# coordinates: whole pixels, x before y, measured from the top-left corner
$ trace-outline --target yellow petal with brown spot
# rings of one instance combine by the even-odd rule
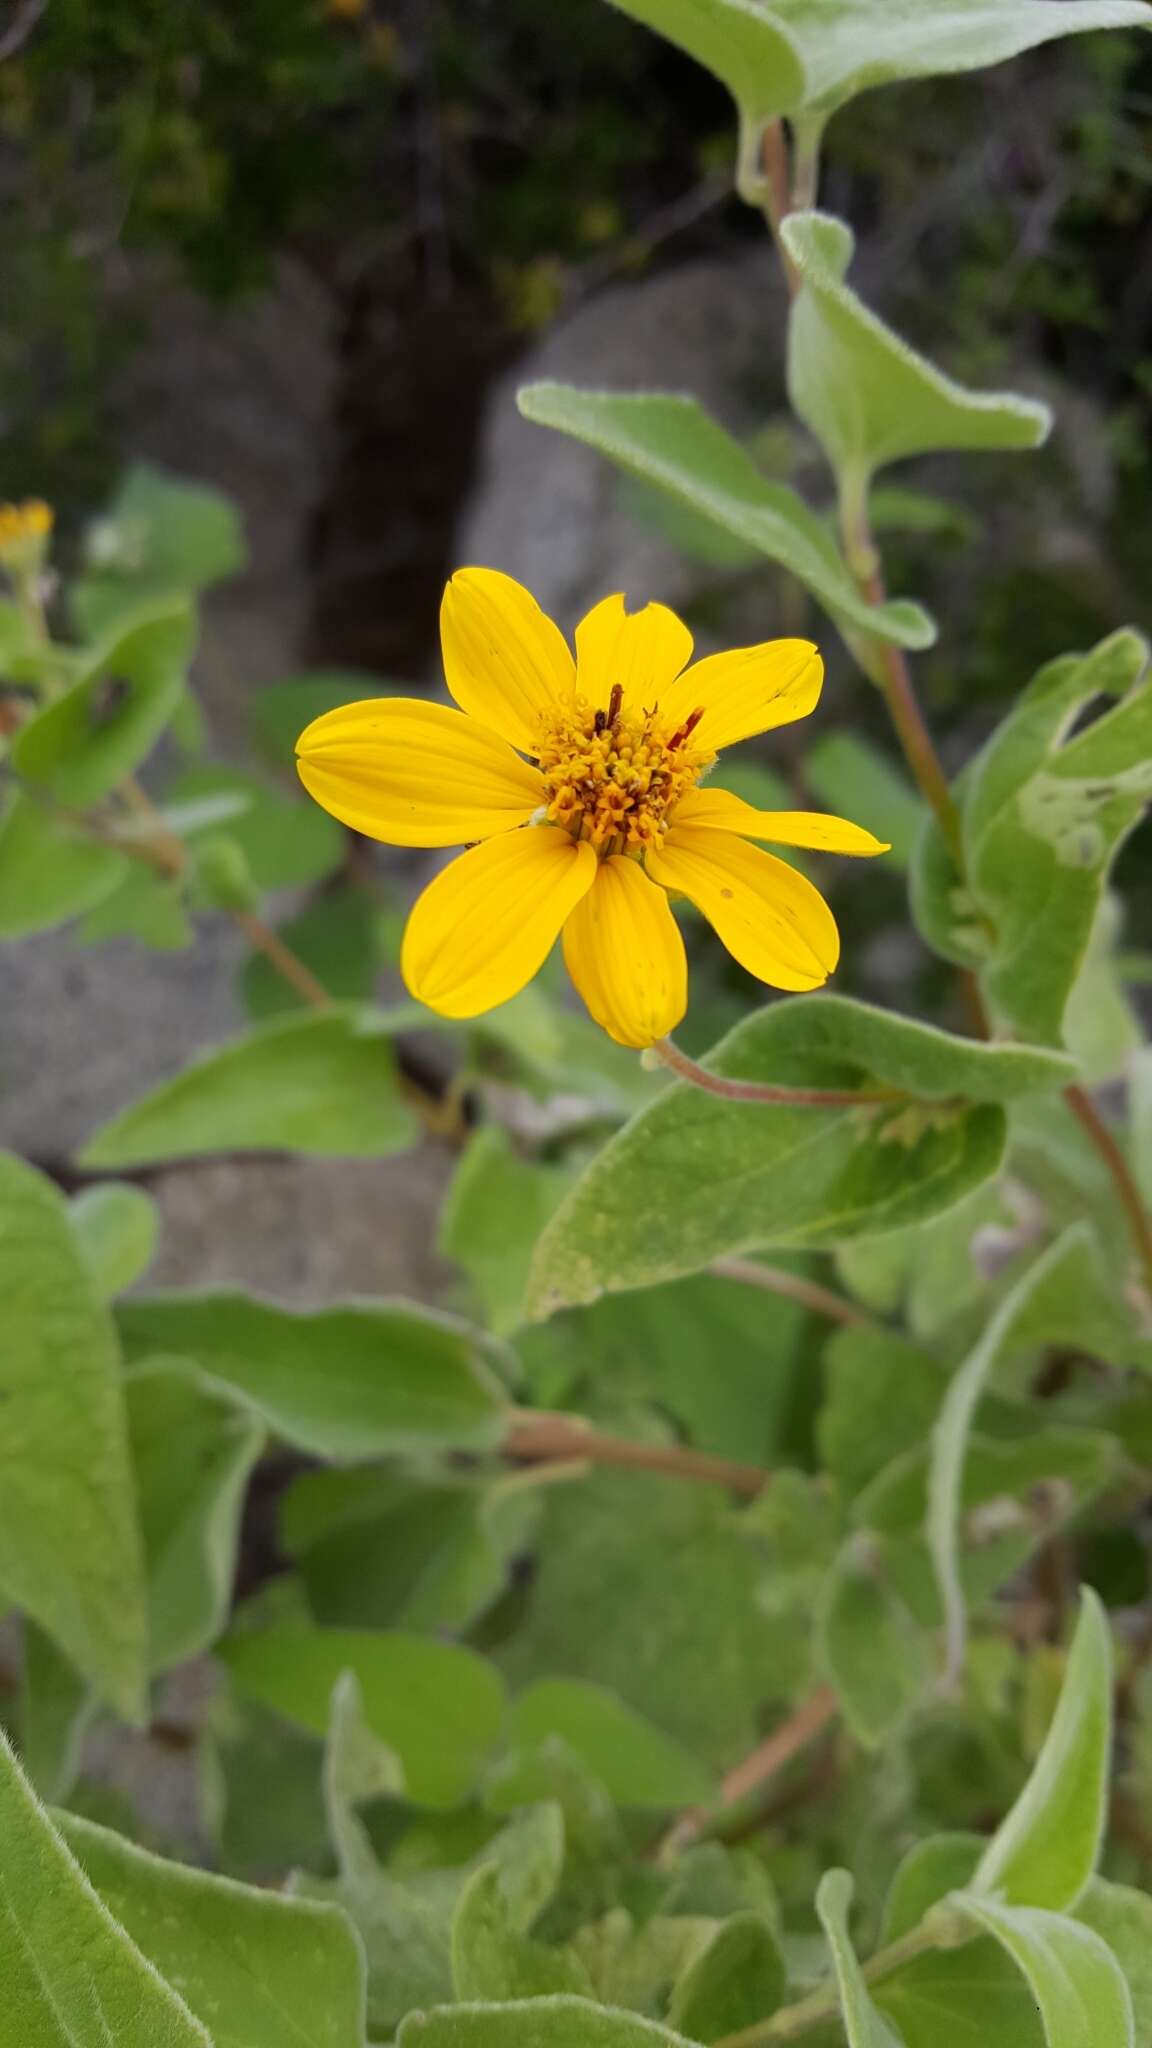
[[[731,833],[689,826],[672,827],[659,851],[647,856],[647,872],[663,886],[686,895],[701,910],[730,952],[747,971],[772,986],[794,992],[822,986],[839,959],[839,934],[832,914],[816,887],[785,862]]]

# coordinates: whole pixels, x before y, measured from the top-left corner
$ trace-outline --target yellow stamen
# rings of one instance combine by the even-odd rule
[[[606,708],[594,709],[584,697],[546,714],[535,751],[546,783],[547,819],[592,845],[599,855],[645,852],[661,844],[670,813],[715,759],[714,754],[691,743],[699,711],[673,730],[657,706],[640,712],[622,710],[622,692],[618,685],[612,688]]]

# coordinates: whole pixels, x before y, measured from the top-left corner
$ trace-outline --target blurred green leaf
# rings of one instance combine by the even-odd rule
[[[58,1817],[62,1835],[101,1901],[164,1981],[176,1985],[193,2014],[210,2029],[213,2048],[324,2048],[362,2048],[364,2018],[364,1965],[358,1942],[345,1916],[334,1907],[247,1886],[163,1859],[86,1820],[66,1814]]]
[[[341,864],[346,843],[344,829],[317,804],[299,794],[288,794],[253,775],[216,763],[198,763],[186,769],[166,788],[165,801],[169,809],[201,804],[212,798],[234,798],[238,807],[229,822],[228,836],[242,851],[254,880],[261,889],[299,887],[323,881]]]
[[[782,2003],[786,1987],[786,1970],[771,1928],[762,1915],[751,1911],[738,1913],[720,1924],[710,1942],[689,1964],[676,1983],[668,2015],[670,2023],[693,2041],[708,2044],[763,2021]]]
[[[1023,1973],[1041,2013],[1048,2048],[1135,2048],[1130,1994],[1120,1966],[1103,1940],[1089,1928],[1060,1914],[1031,1907],[1005,1905],[997,1898],[960,1893],[956,1902],[982,1927],[995,1937]]]
[[[1074,1907],[1096,1871],[1107,1811],[1112,1723],[1112,1650],[1107,1618],[1095,1592],[1082,1588],[1080,1614],[1068,1658],[1056,1712],[1026,1786],[990,1842],[971,1880],[969,1896],[993,1897],[1006,1906],[1066,1910]]]
[[[523,387],[517,400],[525,418],[565,433],[597,449],[627,471],[655,485],[793,573],[841,625],[908,647],[925,647],[934,641],[935,627],[918,604],[894,600],[873,608],[863,600],[826,526],[789,486],[767,480],[756,467],[750,455],[691,399],[666,395],[595,393],[548,382]]]
[[[380,1157],[405,1149],[416,1140],[416,1122],[402,1097],[390,1040],[365,1010],[333,1007],[326,1011],[274,1020],[221,1047],[208,1047],[174,1079],[164,1083],[103,1126],[82,1148],[78,1163],[89,1169],[116,1169],[179,1157],[240,1150],[287,1151],[338,1157]]]
[[[586,1970],[574,1955],[538,1942],[514,1926],[504,1898],[501,1869],[489,1862],[473,1874],[465,1888],[455,1914],[452,1931],[452,1964],[455,1994],[462,2002],[533,1998],[555,1992],[588,1992],[592,1989]]]
[[[816,1908],[832,1954],[848,2048],[901,2048],[898,2038],[872,2001],[848,1932],[848,1915],[854,1892],[853,1882],[847,1870],[831,1870],[824,1875],[817,1890]]]
[[[321,1625],[395,1628],[432,1631],[464,1628],[493,1603],[506,1588],[515,1557],[528,1546],[537,1515],[539,1481],[534,1473],[515,1473],[479,1482],[449,1475],[432,1485],[376,1466],[303,1474],[285,1496],[281,1516],[281,1542],[297,1559],[312,1612]]]
[[[932,1436],[927,1533],[945,1618],[947,1669],[955,1675],[962,1661],[966,1630],[965,1604],[960,1569],[962,1545],[961,1506],[968,1441],[979,1402],[999,1361],[1011,1352],[1052,1340],[1068,1344],[1084,1327],[1091,1331],[1090,1346],[1102,1330],[1098,1301],[1109,1299],[1100,1281],[1090,1234],[1084,1225],[1073,1227],[1038,1257],[1006,1295],[980,1339],[949,1383]],[[1112,1334],[1105,1321],[1103,1331],[1107,1356]]]
[[[938,1360],[897,1332],[861,1326],[836,1330],[823,1353],[825,1392],[818,1425],[818,1440],[822,1465],[850,1495],[858,1492],[898,1455],[923,1443],[938,1413],[946,1382]]]
[[[129,1430],[148,1583],[151,1669],[160,1672],[199,1654],[213,1642],[227,1619],[235,1576],[241,1507],[247,1482],[264,1444],[264,1430],[178,1364],[160,1361],[134,1369],[126,1381]]]
[[[111,2041],[119,2048],[214,2048],[213,2038],[175,1989],[159,1975],[94,1892],[26,1781],[6,1740],[0,1732],[0,1974],[4,1989],[0,2036],[4,2048],[106,2048]]]
[[[503,2004],[466,2005],[410,2014],[398,2031],[399,2048],[683,2048],[683,2036],[638,2015],[597,2005],[573,1996],[559,1995]]]
[[[100,634],[145,594],[194,592],[235,575],[246,566],[247,552],[237,510],[222,493],[144,463],[131,467],[106,511],[88,527],[85,545],[85,572],[69,591],[71,607],[84,631]]]
[[[195,642],[195,620],[187,601],[169,599],[138,607],[119,622],[108,638],[86,657],[77,681],[24,725],[12,745],[12,763],[19,775],[55,802],[76,809],[88,808],[106,796],[146,758],[175,711]]]
[[[495,1652],[516,1690],[542,1678],[580,1679],[607,1688],[707,1765],[725,1769],[757,1742],[766,1700],[789,1698],[803,1685],[808,1672],[795,1636],[764,1613],[757,1598],[764,1568],[719,1489],[631,1472],[591,1475],[576,1485],[548,1487],[541,1495],[542,1519],[526,1606],[518,1628]]]
[[[110,896],[130,872],[129,857],[56,817],[25,794],[11,791],[0,822],[0,940],[13,940],[62,925]]]
[[[400,1760],[406,1795],[416,1804],[444,1810],[464,1802],[497,1738],[504,1710],[503,1686],[495,1669],[471,1651],[427,1639],[386,1632],[281,1628],[228,1637],[216,1650],[241,1690],[312,1732],[323,1735],[328,1725],[333,1689],[344,1672],[352,1672],[359,1687],[366,1727]]]
[[[517,1154],[505,1130],[491,1123],[474,1134],[460,1160],[441,1211],[438,1248],[465,1270],[486,1323],[499,1337],[513,1332],[524,1319],[523,1308],[533,1254],[541,1232],[572,1180],[570,1169],[533,1163]]]
[[[143,863],[132,861],[117,886],[86,912],[75,936],[81,945],[97,945],[125,937],[161,952],[185,949],[193,942],[194,930],[184,904],[183,880],[160,874]]]
[[[533,1750],[553,1738],[563,1741],[619,1806],[670,1809],[707,1804],[717,1797],[716,1783],[697,1758],[604,1687],[575,1679],[541,1679],[521,1693],[513,1705],[509,1736],[514,1749]]]
[[[80,1189],[69,1201],[68,1214],[72,1229],[102,1294],[109,1300],[129,1289],[145,1273],[155,1253],[160,1219],[155,1203],[145,1189],[129,1182],[107,1181]]]
[[[130,1720],[143,1711],[146,1633],[143,1565],[136,1521],[118,1348],[114,1330],[89,1266],[72,1232],[66,1202],[46,1178],[10,1154],[0,1155],[0,1402],[5,1420],[0,1442],[0,1586],[8,1600],[26,1609],[108,1701]]]
[[[872,1546],[856,1534],[842,1550],[823,1588],[816,1623],[816,1641],[824,1671],[837,1693],[846,1720],[856,1739],[869,1748],[886,1740],[924,1699],[932,1676],[928,1643],[899,1595],[885,1576],[882,1556],[870,1554]]]
[[[505,1427],[506,1400],[492,1369],[498,1354],[481,1333],[439,1312],[406,1303],[355,1304],[301,1312],[245,1295],[180,1293],[132,1299],[119,1304],[118,1319],[128,1360],[138,1362],[157,1356],[188,1359],[216,1386],[255,1412],[270,1429],[306,1451],[337,1459],[489,1448],[499,1441]]]
[[[616,1407],[644,1401],[671,1415],[695,1445],[721,1456],[767,1465],[778,1456],[803,1387],[808,1313],[800,1304],[740,1281],[702,1274],[661,1286],[610,1296],[516,1332],[515,1349],[524,1366],[532,1401],[541,1406],[572,1406],[610,1417]]]
[[[967,879],[961,884],[934,828],[926,828],[917,856],[913,901],[921,931],[938,952],[977,971],[994,1017],[1001,1026],[1041,1044],[1060,1044],[1065,1010],[1090,945],[1110,864],[1152,796],[1152,679],[1143,679],[1149,650],[1138,633],[1121,630],[1087,654],[1062,657],[1041,670],[964,776],[961,789]],[[1119,700],[1087,726],[1074,731],[1087,708],[1100,696]]]
[[[37,1624],[26,1616],[23,1623],[23,1671],[20,1752],[23,1765],[38,1796],[50,1804],[67,1798],[80,1765],[80,1747],[95,1705],[93,1692],[75,1666]]]
[[[803,772],[805,782],[822,805],[839,814],[863,821],[878,837],[890,843],[890,854],[881,857],[884,864],[905,868],[911,858],[924,813],[921,800],[886,755],[866,741],[847,731],[825,735],[804,755]]]
[[[785,1085],[851,1090],[881,1083],[908,1090],[915,1103],[837,1108],[730,1103],[679,1084],[642,1112],[597,1155],[541,1234],[528,1308],[537,1315],[593,1299],[603,1291],[649,1285],[704,1266],[719,1255],[770,1246],[821,1246],[896,1228],[945,1209],[998,1170],[1006,1133],[999,1102],[1071,1079],[1071,1068],[1040,1049],[975,1043],[839,997],[820,994],[773,1005],[746,1018],[709,1056],[719,1074]]]
[[[1138,2044],[1152,2036],[1152,1897],[1133,1888],[1095,1878],[1077,1904],[1074,1917],[1107,1943],[1124,1974],[1132,2000],[1135,2038]]]

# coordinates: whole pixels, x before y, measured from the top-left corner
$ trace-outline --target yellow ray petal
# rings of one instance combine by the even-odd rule
[[[595,880],[597,860],[589,844],[575,842],[558,829],[547,825],[503,834],[465,852],[433,880],[416,902],[406,927],[401,956],[401,972],[412,995],[446,1017],[473,1017],[512,998],[541,967],[567,917]]]
[[[618,1043],[633,1048],[649,1047],[679,1024],[687,1006],[687,966],[684,943],[663,891],[647,879],[635,861],[617,855],[601,863],[593,886],[570,915],[562,934],[567,969],[595,1021]]]
[[[823,662],[813,643],[798,639],[782,639],[707,657],[685,671],[659,701],[662,715],[670,726],[678,726],[701,708],[704,713],[693,735],[693,743],[714,753],[747,738],[808,715],[818,702],[823,679]]]
[[[786,863],[730,833],[690,826],[671,827],[660,851],[647,855],[647,870],[655,881],[690,898],[706,916],[729,951],[753,975],[772,986],[796,992],[821,986],[839,959],[839,934],[830,910],[813,884]]]
[[[692,635],[672,610],[654,602],[628,613],[622,593],[603,598],[584,618],[576,629],[578,693],[595,708],[607,709],[612,688],[618,683],[623,691],[623,708],[637,710],[654,706],[668,690],[693,653]]]
[[[336,708],[315,720],[297,740],[297,772],[311,796],[340,821],[369,836],[400,846],[441,847],[482,839],[525,823],[544,800],[543,781],[538,771],[520,759],[506,743],[457,710],[416,699],[380,698]]]
[[[445,589],[440,616],[443,659],[448,688],[459,707],[524,752],[535,753],[542,714],[572,699],[575,685],[574,659],[560,630],[523,586],[502,572],[468,566],[455,572]]]
[[[689,791],[673,813],[674,825],[732,832],[744,837],[847,855],[872,856],[891,850],[867,830],[834,815],[802,811],[760,811],[729,791],[710,786]]]

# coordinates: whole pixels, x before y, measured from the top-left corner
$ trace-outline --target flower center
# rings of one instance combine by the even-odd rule
[[[656,705],[650,710],[624,712],[621,685],[614,685],[606,709],[594,709],[584,697],[545,716],[536,755],[547,786],[547,817],[577,838],[589,841],[600,855],[639,853],[660,843],[671,811],[716,757],[692,742],[702,711],[694,711],[677,729],[670,729]]]

